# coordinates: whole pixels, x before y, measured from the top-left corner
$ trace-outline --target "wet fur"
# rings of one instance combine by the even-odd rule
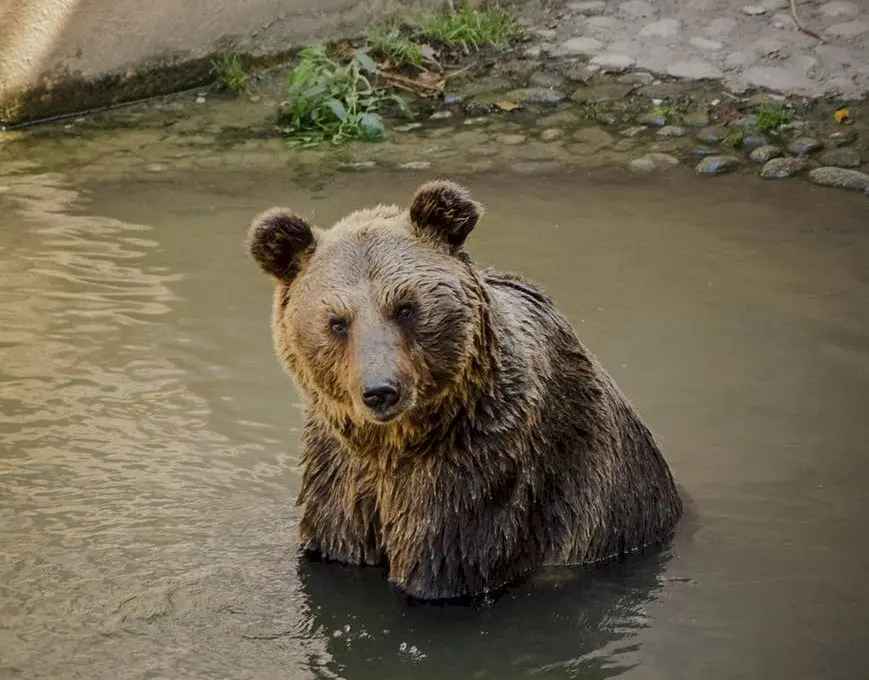
[[[475,595],[494,589],[541,565],[583,564],[617,556],[669,538],[680,516],[682,504],[673,479],[654,438],[610,377],[578,339],[567,320],[539,288],[517,275],[479,270],[461,248],[482,211],[463,189],[446,181],[421,186],[408,213],[390,206],[354,213],[327,233],[314,230],[311,243],[293,227],[289,263],[270,255],[281,250],[263,219],[286,226],[272,211],[254,221],[248,248],[276,283],[273,329],[278,356],[309,399],[304,433],[301,538],[306,548],[334,561],[387,566],[390,580],[415,597],[429,599]],[[390,292],[406,287],[409,276],[426,305],[426,318],[413,336],[396,333],[396,359],[418,387],[412,407],[401,418],[384,425],[365,420],[347,396],[355,387],[352,348],[336,349],[322,337],[316,310],[305,306],[325,280],[353,303],[388,308]],[[369,275],[379,283],[370,297],[352,297],[355,287],[343,285]],[[328,270],[331,264],[345,268],[375,264],[346,279],[346,271]],[[259,240],[271,243],[264,263],[256,255]],[[318,274],[304,275],[316,251]],[[404,257],[390,257],[397,247],[408,249]],[[426,276],[415,279],[410,273],[421,268]]]

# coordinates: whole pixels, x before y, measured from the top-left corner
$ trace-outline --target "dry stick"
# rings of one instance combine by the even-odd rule
[[[790,4],[791,14],[799,30],[817,39],[822,43],[826,42],[822,36],[814,31],[805,27],[801,22],[798,15],[796,4],[796,0],[790,0]]]

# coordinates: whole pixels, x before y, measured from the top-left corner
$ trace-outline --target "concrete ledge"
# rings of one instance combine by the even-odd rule
[[[228,50],[247,56],[250,62],[261,64],[275,63],[306,43],[362,34],[366,26],[391,11],[434,11],[443,6],[442,0],[183,0],[153,0],[147,4],[135,0],[0,0],[0,124],[11,125],[107,106],[202,85],[212,80],[211,59]]]

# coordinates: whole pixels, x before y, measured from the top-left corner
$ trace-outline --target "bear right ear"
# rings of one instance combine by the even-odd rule
[[[436,240],[445,244],[453,254],[460,249],[483,213],[482,205],[471,199],[467,190],[458,184],[445,180],[434,180],[422,184],[414,195],[410,209],[411,224],[418,233],[430,235]]]
[[[266,273],[287,283],[297,276],[305,259],[312,253],[315,245],[315,238],[313,229],[306,221],[284,208],[273,208],[255,216],[248,233],[247,246],[248,252]]]

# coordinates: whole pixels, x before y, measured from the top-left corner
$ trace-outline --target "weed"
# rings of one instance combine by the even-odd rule
[[[382,139],[384,135],[384,125],[379,110],[391,103],[407,113],[409,107],[401,97],[380,91],[373,82],[378,67],[366,52],[358,50],[347,63],[341,63],[328,55],[325,45],[319,44],[302,49],[299,62],[290,74],[288,84],[288,107],[281,120],[283,132],[298,143],[311,146],[327,141],[336,144],[352,139],[371,141]]]
[[[672,123],[680,118],[679,110],[674,106],[656,106],[649,112],[653,115],[662,116],[668,125]]]
[[[581,114],[586,120],[597,123],[601,123],[605,121],[605,112],[602,106],[597,102],[587,101],[581,105]]]
[[[377,25],[369,33],[368,40],[373,51],[391,59],[399,66],[410,65],[422,67],[423,57],[421,45],[410,37],[405,34],[400,24],[394,21]]]
[[[467,51],[489,46],[505,49],[519,32],[518,24],[511,14],[500,8],[480,10],[475,9],[469,0],[463,0],[462,4],[456,12],[427,18],[422,21],[419,29],[422,36],[451,47],[457,47]]]
[[[760,107],[756,113],[756,118],[755,129],[758,134],[764,134],[777,131],[780,127],[792,121],[794,116],[793,110],[785,106],[776,106],[774,107]]]
[[[722,141],[722,144],[735,149],[741,145],[745,136],[746,132],[743,128],[735,128],[728,132]]]
[[[247,76],[244,66],[238,55],[234,54],[223,54],[212,62],[213,71],[217,78],[218,83],[222,86],[229,89],[238,94],[244,91],[246,86]]]

